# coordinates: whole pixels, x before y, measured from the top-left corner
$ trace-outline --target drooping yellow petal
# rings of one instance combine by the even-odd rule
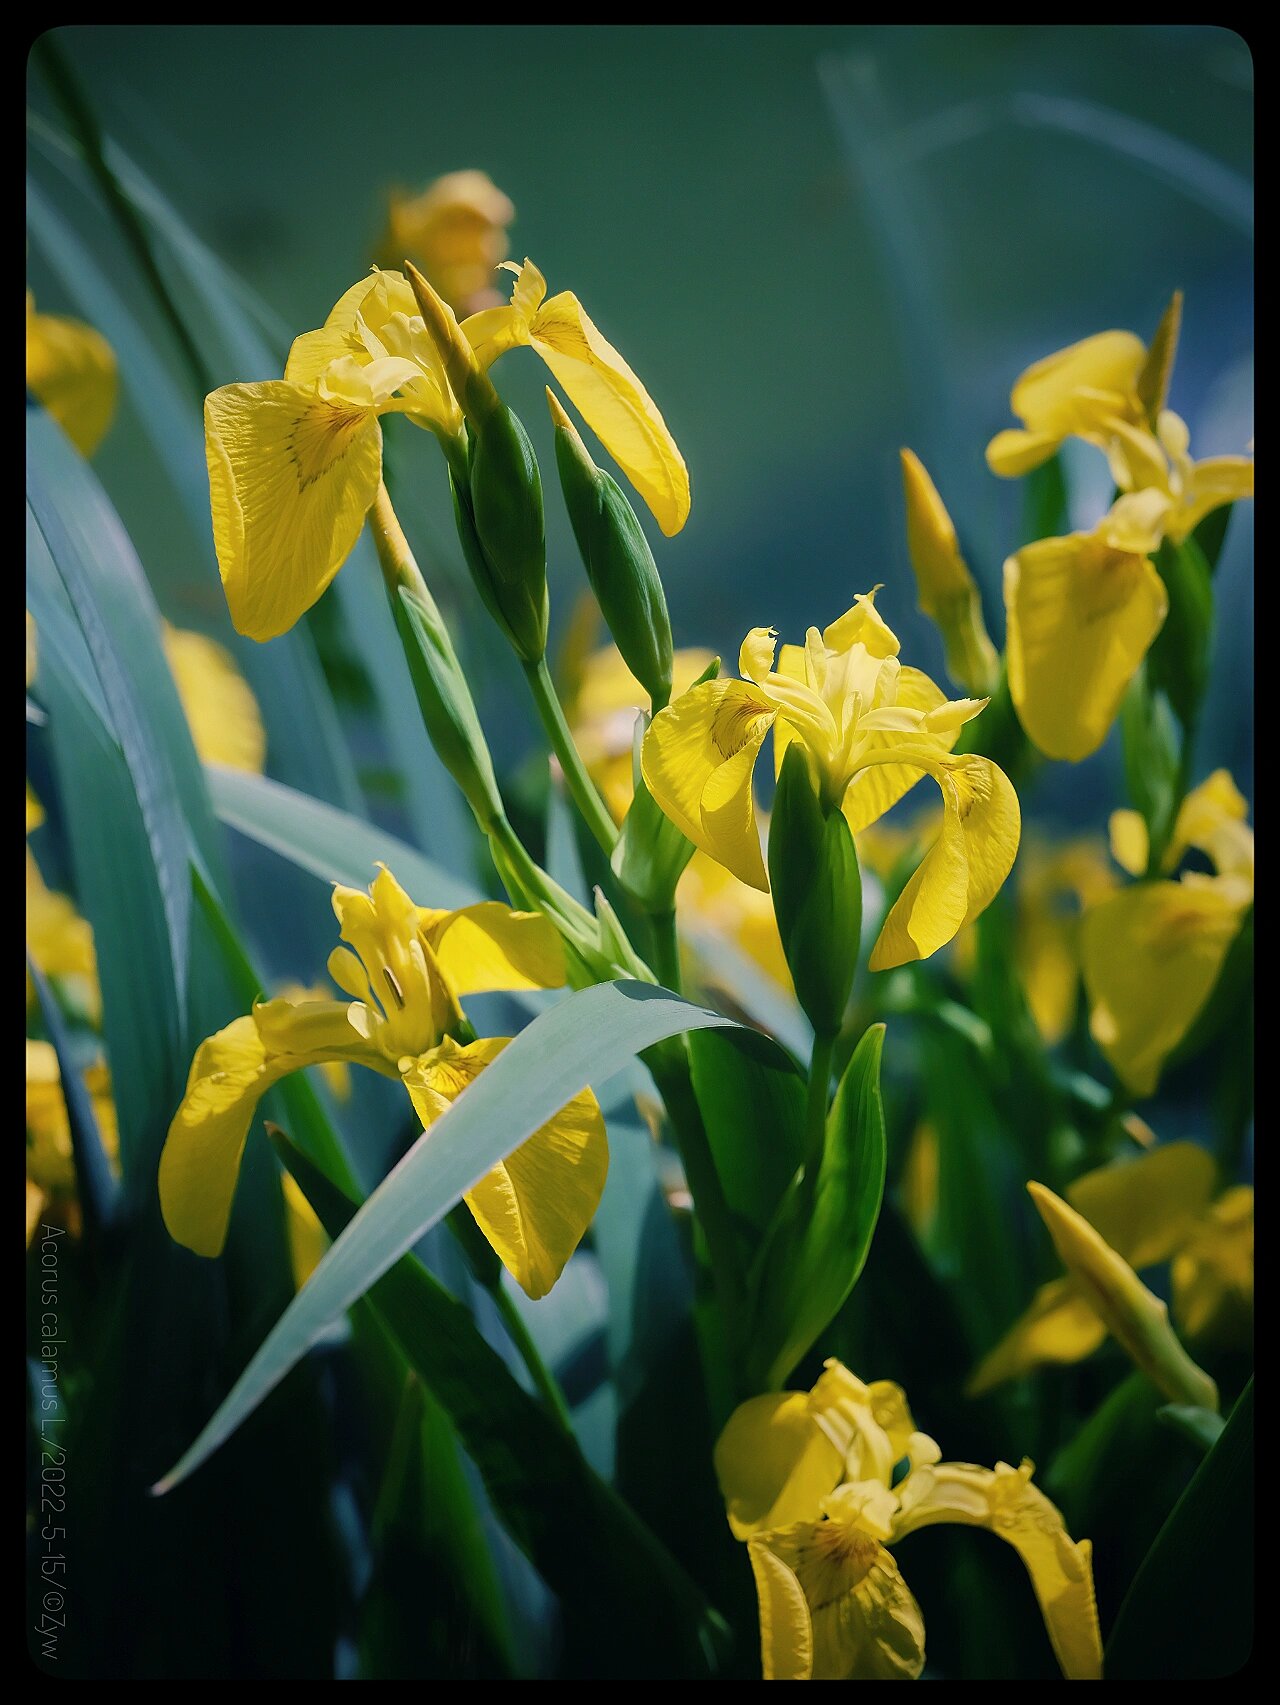
[[[1174,1258],[1171,1271],[1174,1314],[1184,1335],[1226,1348],[1247,1349],[1252,1338],[1254,1275],[1254,1194],[1252,1186],[1243,1185],[1227,1190],[1192,1230],[1182,1250]]]
[[[1019,1554],[1031,1578],[1057,1660],[1066,1679],[1102,1679],[1102,1647],[1093,1583],[1090,1542],[1072,1540],[1055,1505],[1031,1482],[1032,1464],[1025,1460],[1017,1470],[1002,1461],[992,1470],[962,1463],[943,1463],[914,1470],[900,1486],[901,1508],[894,1525],[894,1541],[924,1526],[940,1522],[983,1527],[1012,1545]]]
[[[530,341],[582,415],[649,506],[664,534],[670,536],[682,529],[690,510],[689,480],[684,460],[655,404],[630,366],[599,332],[574,294],[565,292],[544,301],[531,322]]]
[[[293,1003],[281,999],[263,1004],[202,1042],[194,1055],[183,1100],[171,1123],[159,1165],[159,1194],[164,1221],[173,1239],[203,1256],[217,1257],[224,1244],[244,1146],[258,1101],[274,1083],[297,1069],[334,1060],[346,1060],[386,1071],[388,1067],[352,1028],[345,1004],[334,1002]]]
[[[230,385],[212,393],[205,403],[206,447],[215,542],[224,589],[235,627],[249,637],[263,641],[286,631],[316,602],[354,547],[381,478],[381,431],[374,413],[330,403],[313,392],[282,382]]]
[[[1120,550],[1093,534],[1076,534],[1030,544],[1006,560],[1005,569],[1008,680],[1018,716],[1029,737],[1048,756],[1075,762],[1092,754],[1107,736],[1128,685],[1164,621],[1169,602],[1162,580],[1148,557]]]
[[[813,1676],[813,1640],[810,1613],[803,1589],[793,1571],[761,1541],[751,1541],[747,1548],[757,1591],[763,1680],[808,1680]]]
[[[173,628],[166,623],[162,631],[165,651],[200,760],[254,773],[262,773],[266,748],[265,732],[256,698],[224,648],[200,633]]]
[[[1009,1380],[1023,1376],[1044,1363],[1075,1363],[1093,1354],[1106,1339],[1106,1326],[1090,1303],[1069,1278],[1061,1278],[1042,1285],[1027,1310],[978,1364],[965,1389],[968,1396],[978,1396]]]
[[[1153,1093],[1167,1057],[1184,1038],[1214,987],[1249,900],[1232,881],[1190,877],[1178,882],[1146,882],[1119,892],[1085,912],[1082,931],[1082,966],[1091,1008],[1090,1031],[1121,1079],[1137,1095]]]
[[[894,1680],[918,1678],[924,1663],[924,1627],[920,1610],[889,1551],[872,1536],[846,1521],[828,1520],[795,1524],[763,1536],[752,1547],[766,1547],[777,1563],[794,1575],[809,1607],[812,1649],[811,1676],[819,1680]],[[771,1614],[770,1632],[781,1640],[763,1654],[766,1672],[795,1663],[803,1650],[794,1637],[796,1610],[788,1593],[781,1622]],[[762,1597],[762,1647],[765,1630],[764,1602]]]
[[[604,1121],[594,1094],[585,1089],[493,1170],[464,1198],[481,1230],[513,1277],[534,1300],[548,1294],[590,1224],[602,1195],[608,1167],[608,1149]],[[461,1047],[447,1038],[436,1050],[418,1060],[403,1079],[425,1129],[429,1127],[508,1043],[503,1039],[486,1039]]]
[[[754,813],[750,778],[761,746],[778,713],[759,688],[735,679],[717,679],[692,688],[655,717],[642,744],[642,767],[647,787],[662,810],[692,842],[753,888],[769,890]]]
[[[816,1422],[808,1393],[789,1392],[760,1395],[738,1405],[715,1444],[714,1463],[732,1532],[740,1541],[798,1521],[816,1520],[822,1501],[839,1482],[845,1455]]]
[[[1133,1158],[1097,1168],[1075,1180],[1066,1190],[1068,1200],[1131,1267],[1141,1269],[1168,1261],[1185,1240],[1213,1196],[1216,1171],[1212,1156],[1197,1144],[1183,1141],[1161,1145]]]
[[[994,897],[1010,871],[1020,840],[1021,820],[1017,795],[1004,773],[987,759],[971,757],[930,762],[929,766],[942,791],[945,808],[940,836],[904,889],[885,920],[868,965],[872,971],[888,969],[929,955],[953,938],[963,923],[978,916]]]
[[[556,929],[543,914],[514,912],[498,902],[483,902],[451,912],[432,912],[421,908],[422,925],[445,979],[458,996],[494,991],[556,988],[565,984],[566,972],[563,947]]]
[[[1191,475],[1168,532],[1170,537],[1176,542],[1186,538],[1210,512],[1224,505],[1254,497],[1254,464],[1251,458],[1224,456],[1195,462]]]
[[[1219,1397],[1213,1380],[1190,1359],[1169,1323],[1167,1305],[1146,1287],[1136,1273],[1081,1215],[1047,1188],[1032,1180],[1026,1187],[1072,1280],[1094,1307],[1107,1328],[1135,1364],[1171,1402],[1216,1409]]]
[[[117,364],[111,347],[97,330],[78,320],[36,313],[32,310],[29,296],[26,329],[26,385],[84,456],[91,456],[101,442],[114,416],[117,396]]]
[[[991,472],[1000,477],[1009,478],[1019,477],[1041,465],[1055,453],[1062,443],[1062,438],[1058,433],[1050,431],[1034,432],[1018,428],[1007,428],[996,434],[986,448],[986,459]]]

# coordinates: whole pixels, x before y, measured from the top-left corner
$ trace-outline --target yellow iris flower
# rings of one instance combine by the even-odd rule
[[[205,431],[214,536],[224,589],[236,630],[261,641],[288,630],[320,598],[356,543],[380,484],[382,464],[381,415],[400,413],[436,434],[456,462],[462,450],[463,416],[449,382],[437,335],[461,339],[469,358],[486,368],[505,351],[525,343],[536,349],[670,534],[682,527],[689,510],[688,478],[682,458],[648,393],[618,352],[603,339],[572,293],[545,300],[545,284],[536,267],[524,263],[510,304],[473,315],[459,327],[447,305],[437,300],[440,321],[428,330],[410,284],[399,272],[376,272],[345,291],[321,328],[295,339],[282,381],[224,386],[205,399]]]
[[[449,912],[417,906],[385,867],[367,892],[336,886],[332,900],[344,943],[329,958],[329,975],[350,1000],[270,1000],[201,1043],[193,1061],[185,1096],[171,1124],[160,1164],[159,1185],[163,1215],[173,1238],[202,1255],[216,1256],[223,1248],[243,1149],[259,1098],[283,1077],[306,1066],[341,1063],[364,1066],[403,1083],[424,1127],[430,1126],[504,1047],[506,1039],[459,1042],[465,1026],[457,999],[465,994],[561,986],[566,976],[560,939],[545,918],[486,902]],[[465,1200],[482,1231],[518,1283],[534,1299],[547,1293],[583,1235],[600,1199],[609,1160],[605,1128],[595,1096],[587,1089],[478,1184]]]
[[[1253,1295],[1253,1191],[1247,1185],[1232,1189],[1214,1202],[1215,1168],[1210,1154],[1191,1142],[1171,1142],[1128,1160],[1110,1164],[1083,1175],[1066,1189],[1067,1201],[1094,1229],[1105,1244],[1135,1272],[1172,1262],[1172,1312],[1185,1336],[1222,1342],[1247,1338]],[[1070,1364],[1092,1355],[1107,1337],[1108,1325],[1091,1287],[1075,1272],[1042,1285],[1028,1308],[978,1366],[969,1382],[969,1395],[976,1395],[1046,1364]]]
[[[1186,797],[1179,814],[1164,867],[1172,871],[1189,847],[1203,852],[1214,863],[1216,875],[1188,872],[1177,878],[1134,883],[1087,909],[1082,928],[1082,966],[1091,1009],[1090,1031],[1126,1087],[1140,1095],[1153,1094],[1167,1058],[1186,1036],[1210,995],[1253,897],[1253,834],[1246,821],[1247,806],[1226,771],[1218,771]],[[1113,838],[1118,861],[1132,871],[1145,871],[1147,862],[1146,830],[1134,812],[1121,812],[1113,820]]]
[[[436,179],[417,196],[394,191],[389,198],[388,226],[378,249],[387,265],[396,267],[405,257],[416,260],[440,294],[459,315],[497,305],[500,299],[492,286],[495,269],[508,253],[507,228],[516,216],[512,202],[483,171],[471,169],[448,173]]]
[[[1002,431],[990,441],[985,455],[992,472],[1005,478],[1027,473],[1050,458],[1068,437],[1078,437],[1105,449],[1116,421],[1140,426],[1148,419],[1148,411],[1138,389],[1149,354],[1141,339],[1131,332],[1113,330],[1090,336],[1035,363],[1018,377],[1011,394],[1011,407],[1023,426]]]
[[[1054,847],[1040,842],[1022,848],[1015,942],[1016,962],[1031,1011],[1044,1042],[1052,1047],[1066,1036],[1074,1020],[1081,977],[1081,919],[1085,910],[1116,890],[1117,883],[1101,841],[1078,839]]]
[[[561,659],[569,684],[566,709],[579,752],[617,822],[621,823],[633,799],[633,754],[635,722],[648,698],[613,644],[581,656],[591,642],[596,624],[590,618],[589,600],[575,616],[577,652]],[[744,885],[705,853],[695,852],[677,887],[677,905],[681,916],[731,940],[781,988],[790,989],[791,983],[771,903],[766,895]],[[675,652],[673,663],[673,691],[677,696],[688,689],[714,660],[712,652],[691,647]]]
[[[26,854],[26,933],[29,955],[43,975],[58,983],[94,1026],[101,1017],[101,1000],[92,927],[78,912],[69,897],[47,887],[29,847]],[[30,826],[32,796],[28,791],[28,821]],[[28,1002],[34,993],[28,983]]]
[[[85,457],[91,456],[105,435],[114,415],[117,397],[117,365],[112,349],[99,332],[79,320],[37,313],[32,294],[28,290],[26,326],[26,385]]]
[[[1123,493],[1152,493],[1160,500],[1156,512],[1162,535],[1176,543],[1186,538],[1210,512],[1224,505],[1254,496],[1254,462],[1247,456],[1222,456],[1195,462],[1190,455],[1190,433],[1184,419],[1167,408],[1158,414],[1155,432],[1124,421],[1113,422],[1108,447],[1112,474]]]
[[[78,1229],[79,1215],[76,1200],[76,1179],[68,1116],[55,1049],[48,1041],[26,1040],[26,1240],[29,1247],[38,1224],[51,1215],[73,1232]],[[86,1067],[82,1077],[91,1101],[104,1151],[113,1168],[118,1168],[118,1131],[108,1067],[100,1060]]]
[[[225,648],[200,633],[178,629],[164,623],[162,635],[165,652],[200,761],[261,774],[266,756],[266,737],[257,700]]]
[[[1058,1662],[1067,1679],[1101,1679],[1102,1654],[1088,1541],[1073,1542],[1056,1507],[1032,1482],[1032,1465],[943,1463],[936,1442],[917,1430],[901,1387],[887,1380],[865,1384],[832,1359],[810,1393],[772,1393],[751,1399],[735,1410],[715,1447],[715,1463],[733,1535],[747,1544],[758,1596],[764,1679],[915,1679],[925,1664],[923,1617],[889,1547],[918,1529],[942,1522],[985,1528],[1015,1547],[1028,1570]]]
[[[1127,688],[1166,618],[1169,596],[1150,555],[1161,543],[1165,501],[1159,492],[1145,491],[1121,497],[1094,530],[1033,542],[1009,557],[1004,566],[1008,684],[1019,719],[1031,741],[1049,757],[1077,762],[1098,749],[1112,726]]]
[[[943,794],[942,831],[885,920],[870,960],[871,970],[885,969],[927,956],[952,939],[965,920],[977,916],[996,894],[1013,864],[1021,830],[1017,797],[1004,772],[984,757],[952,754],[960,727],[983,709],[985,699],[950,701],[927,676],[898,662],[899,642],[874,608],[874,593],[858,597],[852,609],[821,633],[811,627],[804,647],[784,646],[775,666],[776,635],[768,628],[753,629],[742,644],[739,666],[744,679],[720,678],[690,689],[654,718],[643,744],[643,775],[656,802],[689,839],[748,885],[767,892],[769,887],[756,824],[751,780],[764,739],[774,729],[776,757],[791,739],[803,741],[825,808],[841,808],[855,834],[877,820],[925,774],[932,776]]]

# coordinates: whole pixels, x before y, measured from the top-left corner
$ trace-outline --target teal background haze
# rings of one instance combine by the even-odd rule
[[[554,290],[571,288],[647,383],[689,462],[694,509],[683,533],[665,542],[650,525],[680,644],[710,643],[732,660],[746,628],[771,623],[793,638],[836,617],[857,593],[883,581],[880,606],[914,660],[938,674],[942,647],[916,609],[902,533],[897,447],[909,442],[929,465],[958,524],[1000,636],[1000,563],[1017,542],[1021,488],[987,473],[983,446],[1006,423],[1010,382],[1031,359],[1111,325],[1149,335],[1173,287],[1186,290],[1183,344],[1171,401],[1190,420],[1197,455],[1240,451],[1252,437],[1252,64],[1247,44],[1231,30],[1211,26],[459,27],[70,26],[57,32],[106,123],[206,240],[279,314],[282,338],[315,325],[368,262],[390,184],[416,188],[444,171],[481,166],[515,201],[512,255],[534,257]],[[1250,505],[1241,505],[1223,564],[1219,643],[1232,665],[1216,671],[1201,760],[1247,773],[1250,761]],[[560,634],[583,581],[556,489],[540,361],[525,351],[502,362],[499,382],[532,431],[547,485],[554,630]],[[390,450],[439,575],[461,577],[440,460],[426,436],[402,432]],[[532,732],[520,686],[486,634],[472,631],[478,670],[510,758]],[[1116,745],[1075,771],[1054,765],[1049,809],[1077,826],[1120,778]],[[1111,494],[1103,458],[1072,446],[1079,524],[1091,524]],[[130,453],[127,421],[101,452],[114,490]],[[141,501],[127,517],[144,544],[149,521]]]

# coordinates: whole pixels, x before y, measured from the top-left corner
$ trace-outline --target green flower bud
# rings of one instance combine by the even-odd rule
[[[611,476],[595,464],[569,418],[550,389],[546,392],[555,430],[556,459],[564,498],[585,570],[607,624],[628,668],[649,694],[655,712],[669,703],[672,681],[673,644],[665,594],[648,542],[629,502]]]
[[[537,663],[545,654],[549,612],[542,489],[536,457],[522,425],[511,410],[500,404],[472,421],[467,501],[451,473],[456,521],[464,551],[482,597],[524,662]]]
[[[781,765],[769,833],[768,863],[775,913],[786,959],[800,1004],[820,1037],[836,1035],[842,1022],[856,968],[861,930],[861,878],[852,834],[840,809],[824,814],[802,744],[790,744]]]
[[[492,762],[466,680],[438,611],[412,589],[401,585],[395,592],[391,603],[423,718],[435,750],[466,798],[482,831],[498,820],[503,811]]]

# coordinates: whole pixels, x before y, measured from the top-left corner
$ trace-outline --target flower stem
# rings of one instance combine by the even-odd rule
[[[618,838],[618,830],[597,788],[587,773],[565,718],[544,656],[535,663],[525,663],[524,668],[543,728],[550,742],[580,814],[607,857],[611,855]]]
[[[805,1130],[805,1171],[811,1187],[816,1180],[824,1149],[832,1059],[836,1036],[832,1035],[815,1035],[809,1070]]]
[[[682,978],[675,913],[673,909],[662,913],[649,913],[654,947],[653,967],[661,984],[676,994],[682,993]]]

